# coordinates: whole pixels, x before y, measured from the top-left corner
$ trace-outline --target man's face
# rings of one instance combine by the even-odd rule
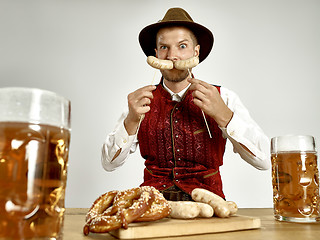
[[[188,29],[184,27],[167,27],[159,30],[156,39],[156,44],[157,48],[155,49],[156,53],[156,57],[160,59],[164,59],[174,61],[180,60],[184,60],[190,58],[194,56],[199,56],[200,46],[195,44],[195,38],[192,32]],[[174,68],[170,70],[161,70],[162,75],[166,80],[174,82],[178,82],[182,81],[187,78],[189,74],[187,70],[178,70]]]

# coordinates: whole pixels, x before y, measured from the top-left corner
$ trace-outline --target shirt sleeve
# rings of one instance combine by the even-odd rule
[[[137,147],[138,142],[136,135],[128,135],[128,134],[124,126],[124,121],[129,111],[125,111],[119,119],[115,128],[106,138],[105,142],[103,143],[102,150],[101,160],[103,168],[107,171],[112,171],[124,164],[125,160],[128,158],[129,154],[135,152]]]
[[[233,146],[233,151],[241,156],[241,158],[256,168],[262,170],[266,170],[270,168],[269,153],[270,146],[269,139],[255,121],[251,117],[248,111],[242,103],[239,98],[235,93],[231,91],[226,88],[221,87],[220,90],[222,98],[226,104],[233,113],[233,116],[226,128],[219,127],[223,133],[224,137],[229,139]]]

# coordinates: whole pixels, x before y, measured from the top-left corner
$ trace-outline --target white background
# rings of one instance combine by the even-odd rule
[[[66,0],[62,1],[34,0],[25,1],[0,0],[0,87],[11,86],[36,87],[56,92],[72,100],[72,131],[66,201],[66,207],[90,207],[93,201],[102,193],[115,189],[125,189],[138,186],[142,180],[143,162],[138,152],[131,156],[124,166],[113,172],[109,173],[103,170],[100,161],[102,144],[107,134],[113,129],[118,118],[126,105],[126,95],[137,88],[151,83],[155,70],[146,65],[146,59],[138,43],[138,34],[142,28],[161,19],[169,7],[179,6],[187,10],[195,21],[204,25],[213,31],[215,38],[214,48],[209,57],[194,69],[195,76],[208,82],[224,86],[237,92],[255,120],[269,137],[287,134],[309,134],[315,136],[319,146],[320,132],[319,124],[320,120],[319,106],[320,102],[320,46],[320,1],[314,0],[218,0],[150,1]],[[258,171],[242,160],[238,155],[234,154],[228,143],[222,173],[225,193],[228,199],[236,201],[240,207],[272,207],[271,171]],[[161,77],[157,72],[157,80]]]

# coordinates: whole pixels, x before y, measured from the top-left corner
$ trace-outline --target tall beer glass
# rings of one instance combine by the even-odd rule
[[[272,178],[273,190],[274,215],[277,220],[292,222],[315,222],[320,220],[319,207],[320,207],[319,188],[319,174],[317,164],[317,154],[315,146],[315,139],[311,136],[280,136],[271,139]]]
[[[0,88],[0,236],[0,240],[23,239],[62,239],[62,231],[65,208],[64,204],[67,175],[67,168],[70,134],[70,101],[52,92],[38,89],[24,88]]]

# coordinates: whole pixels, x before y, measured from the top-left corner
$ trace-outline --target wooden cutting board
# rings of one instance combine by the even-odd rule
[[[261,228],[261,222],[259,218],[239,215],[236,215],[228,218],[221,218],[215,217],[209,218],[183,219],[174,219],[166,218],[153,222],[131,223],[128,229],[119,229],[109,233],[117,238],[124,239],[153,238],[154,237],[166,237],[175,236],[192,235],[210,233],[226,232],[233,231]]]

